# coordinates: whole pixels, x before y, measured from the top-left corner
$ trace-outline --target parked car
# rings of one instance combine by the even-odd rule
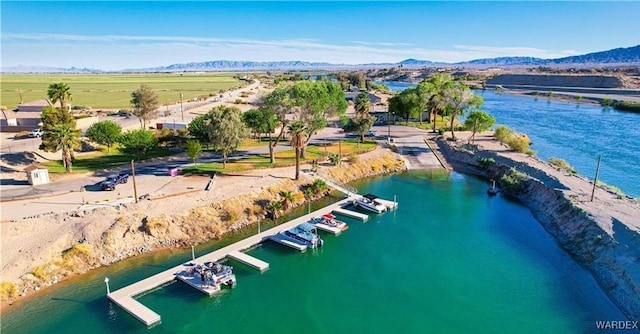
[[[116,185],[123,183],[127,183],[129,175],[130,174],[124,173],[120,173],[122,174],[115,174],[107,176],[105,180],[100,183],[100,186],[101,190],[107,190],[111,191],[115,190]]]
[[[44,133],[45,132],[41,129],[40,128],[32,130],[28,133],[28,137],[32,138],[36,138],[41,137]]]

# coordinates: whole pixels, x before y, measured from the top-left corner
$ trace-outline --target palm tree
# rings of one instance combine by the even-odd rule
[[[50,100],[54,104],[59,101],[61,108],[65,108],[67,101],[72,102],[72,96],[70,91],[70,87],[64,82],[60,82],[58,83],[54,83],[49,85],[47,95]]]
[[[282,202],[272,201],[267,204],[266,209],[269,215],[273,219],[277,219],[279,215],[279,212],[282,208]]]
[[[280,190],[279,194],[282,198],[281,203],[284,210],[288,210],[290,207],[291,203],[293,203],[294,199],[294,197],[293,192],[289,191],[283,191],[285,190],[281,191]]]
[[[67,173],[71,173],[72,169],[72,161],[73,149],[79,146],[78,140],[79,136],[79,131],[74,129],[66,124],[59,124],[54,126],[52,130],[49,133],[49,141],[55,150],[62,150],[62,161]]]
[[[299,120],[294,122],[289,126],[290,140],[290,145],[295,149],[296,167],[295,180],[299,180],[300,162],[300,158],[301,152],[305,145],[305,141],[307,129],[303,121]]]

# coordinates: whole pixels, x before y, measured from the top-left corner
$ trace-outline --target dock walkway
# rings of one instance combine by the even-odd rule
[[[181,272],[187,267],[185,263],[169,269],[147,278],[112,292],[107,295],[109,299],[146,325],[151,326],[160,322],[162,317],[134,299],[137,296],[146,292],[170,283],[176,280],[176,275]],[[274,227],[261,233],[252,236],[197,258],[192,262],[199,263],[203,263],[207,261],[218,261],[226,257],[231,253],[237,256],[237,252],[248,249],[266,240],[270,237],[282,231],[293,227],[311,219],[312,218],[342,207],[351,201],[350,199],[345,199],[328,206]],[[238,260],[245,263],[246,258],[241,257],[234,257]],[[254,261],[247,261],[246,263],[252,266],[258,263]]]

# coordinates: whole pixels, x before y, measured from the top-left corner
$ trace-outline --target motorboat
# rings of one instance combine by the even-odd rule
[[[212,282],[216,285],[225,285],[233,288],[236,283],[236,278],[233,272],[233,267],[229,265],[225,265],[215,262],[205,262],[206,271],[206,275],[210,282]]]
[[[377,213],[382,213],[386,211],[387,207],[383,204],[378,201],[378,197],[372,194],[367,194],[362,196],[355,199],[356,205],[364,209]]]
[[[323,241],[318,235],[316,227],[314,225],[305,222],[293,228],[279,232],[283,236],[297,243],[303,244],[311,248],[321,247],[323,245]]]
[[[348,225],[344,222],[336,219],[336,218],[333,214],[329,213],[325,214],[320,217],[316,217],[312,219],[312,222],[316,224],[322,224],[326,225],[330,227],[337,228],[343,231],[347,229],[348,229]]]

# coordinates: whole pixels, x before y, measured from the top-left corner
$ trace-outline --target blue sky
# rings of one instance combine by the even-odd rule
[[[1,1],[1,67],[22,66],[86,67],[113,70],[215,60],[239,60],[262,61],[293,60],[354,64],[374,62],[396,62],[409,58],[450,62],[502,56],[526,56],[554,58],[640,44],[640,2],[480,2],[374,2],[362,1],[340,2],[184,2],[170,1],[154,2],[14,1]]]

